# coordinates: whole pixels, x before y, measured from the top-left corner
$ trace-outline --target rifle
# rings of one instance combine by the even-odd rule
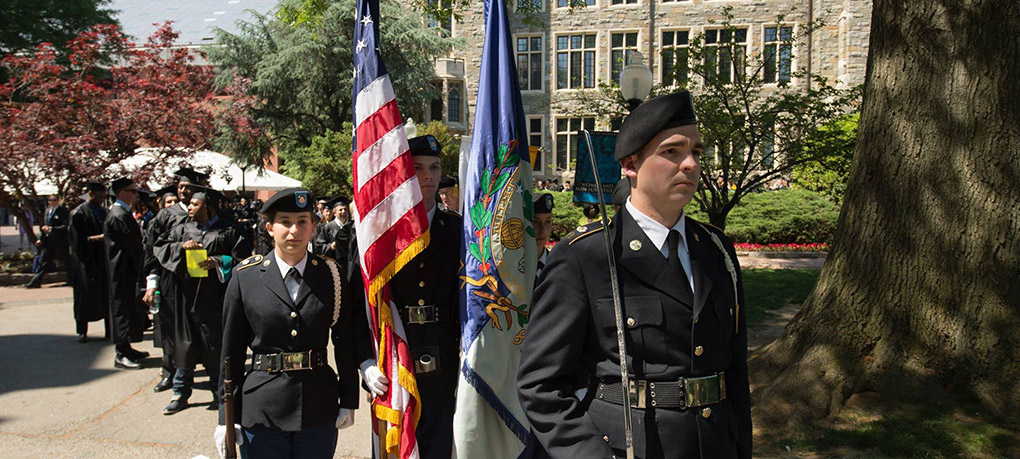
[[[235,418],[233,403],[233,383],[231,375],[230,356],[224,357],[224,369],[223,392],[222,397],[224,405],[224,419],[226,427],[225,440],[225,444],[226,450],[225,457],[229,459],[237,459],[236,446],[236,433],[234,428]]]

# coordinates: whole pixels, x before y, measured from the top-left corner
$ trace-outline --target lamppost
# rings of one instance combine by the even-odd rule
[[[652,74],[650,69],[644,62],[644,57],[642,53],[635,51],[632,55],[630,62],[622,71],[620,75],[620,89],[623,96],[628,103],[629,110],[633,110],[645,100],[651,92],[652,84]]]

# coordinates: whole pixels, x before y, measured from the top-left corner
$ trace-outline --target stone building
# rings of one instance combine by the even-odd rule
[[[577,128],[609,129],[608,119],[569,116],[562,101],[574,93],[598,87],[599,82],[616,81],[623,66],[635,50],[643,54],[657,84],[669,84],[690,37],[704,34],[705,42],[724,39],[718,23],[724,19],[724,8],[729,8],[738,31],[734,40],[744,44],[747,55],[770,53],[780,56],[769,72],[771,80],[786,79],[793,87],[806,87],[809,78],[793,76],[798,72],[826,77],[829,81],[845,87],[864,82],[872,6],[871,0],[572,0],[586,2],[586,7],[570,9],[568,0],[512,0],[516,2],[537,1],[542,26],[526,25],[521,17],[511,17],[530,144],[541,147],[542,153],[533,166],[535,178],[571,177]],[[462,37],[468,45],[437,61],[435,83],[444,93],[425,110],[425,121],[441,119],[456,133],[470,135],[481,56],[484,20],[483,4],[480,0],[472,10],[463,11],[461,20],[430,21],[430,26],[447,28],[454,37]],[[792,34],[797,35],[808,23],[824,24],[790,49],[780,43]]]

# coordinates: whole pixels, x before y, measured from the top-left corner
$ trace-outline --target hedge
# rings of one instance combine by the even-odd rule
[[[820,193],[804,190],[784,189],[746,195],[728,215],[725,232],[735,243],[773,244],[808,243],[831,243],[840,209]],[[552,241],[556,241],[575,229],[583,216],[581,205],[572,205],[572,191],[548,192],[554,196],[553,225]],[[695,202],[687,207],[687,213],[691,218],[707,222],[707,215],[698,208]],[[610,205],[608,210],[611,217],[614,211]]]

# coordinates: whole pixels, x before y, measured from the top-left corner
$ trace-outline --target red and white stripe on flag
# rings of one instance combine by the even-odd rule
[[[379,424],[372,423],[387,454],[397,455],[402,458],[417,458],[415,427],[420,416],[420,399],[413,372],[412,360],[396,307],[390,300],[388,281],[405,265],[425,248],[429,241],[428,222],[401,118],[388,75],[384,73],[357,92],[355,104],[354,201],[354,217],[363,278],[377,346],[377,362],[380,369],[391,382],[390,391],[373,401],[373,416],[386,423],[386,432],[379,432]]]

